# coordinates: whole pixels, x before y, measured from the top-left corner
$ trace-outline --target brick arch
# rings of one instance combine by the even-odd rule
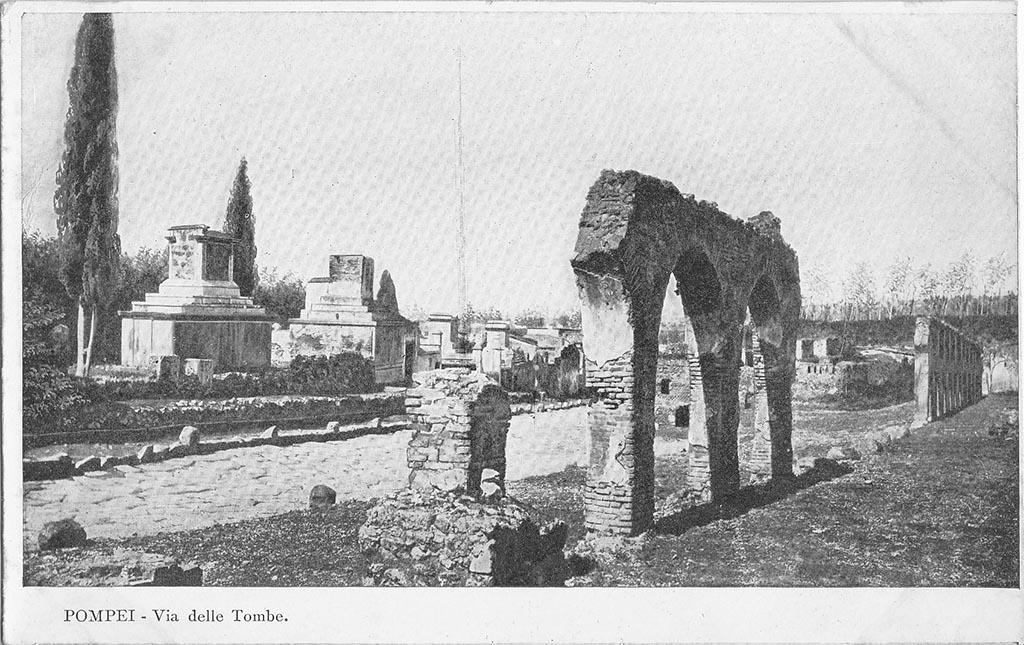
[[[634,172],[604,171],[589,192],[572,262],[582,303],[584,343],[589,383],[599,395],[589,412],[591,450],[586,493],[588,528],[630,534],[645,531],[654,519],[654,404],[659,327],[669,276],[675,274],[681,298],[693,328],[695,354],[690,381],[696,385],[704,419],[690,419],[698,444],[691,449],[688,470],[689,485],[714,500],[730,495],[740,486],[736,436],[739,422],[738,392],[741,336],[747,308],[763,275],[769,274],[776,298],[780,348],[794,342],[799,308],[799,271],[795,255],[780,237],[778,219],[766,211],[744,222],[731,218],[711,204],[680,193],[671,183]],[[781,414],[772,428],[780,443],[771,449],[772,473],[781,474],[787,458],[791,475],[792,449],[781,450],[791,415]],[[773,391],[788,396],[788,384]],[[767,392],[769,408],[775,399]]]
[[[787,277],[776,278],[766,272],[756,280],[748,298],[754,359],[754,432],[748,468],[757,476],[792,477],[792,421],[791,386],[796,356],[796,325],[786,323],[797,319],[800,310],[788,311],[783,308],[783,303],[799,302],[799,293],[788,293],[776,285],[790,283]]]

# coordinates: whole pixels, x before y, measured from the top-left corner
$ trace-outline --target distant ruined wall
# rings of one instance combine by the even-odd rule
[[[918,426],[950,415],[982,399],[983,358],[981,346],[965,336],[962,332],[937,318],[929,316],[919,316],[916,321],[915,338],[915,392],[916,408],[914,424]]]

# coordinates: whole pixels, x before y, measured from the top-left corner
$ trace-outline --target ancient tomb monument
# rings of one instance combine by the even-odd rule
[[[915,392],[916,408],[913,426],[917,427],[952,414],[979,401],[982,397],[983,358],[981,346],[970,339],[959,330],[937,318],[929,316],[919,316],[916,321],[915,336]]]
[[[373,298],[374,263],[372,258],[359,255],[331,255],[329,261],[329,276],[312,278],[307,284],[305,306],[298,317],[289,321],[293,354],[310,355],[331,355],[346,352],[357,352],[373,360],[376,383],[400,383],[413,374],[419,333],[416,324],[400,315],[394,283],[387,271],[382,272],[378,296]]]
[[[144,302],[132,302],[132,310],[122,312],[121,363],[128,366],[148,366],[152,357],[176,356],[180,359],[212,359],[217,370],[270,365],[271,321],[263,308],[256,306],[251,298],[241,296],[238,286],[232,281],[235,238],[203,225],[194,224],[171,227],[167,238],[169,245],[168,279],[162,282],[157,293],[146,294]]]
[[[737,490],[740,484],[737,439],[739,416],[738,390],[743,326],[748,309],[753,326],[755,358],[755,433],[750,470],[777,478],[792,478],[791,392],[800,301],[799,269],[796,255],[781,237],[779,220],[766,211],[744,222],[727,216],[711,204],[680,193],[671,183],[634,172],[604,171],[588,193],[572,262],[581,300],[588,385],[594,387],[599,397],[589,410],[591,450],[586,489],[586,524],[590,529],[637,535],[651,526],[654,508],[654,412],[660,320],[670,274],[675,276],[684,310],[692,325],[690,429],[687,486],[703,499],[720,500]]]

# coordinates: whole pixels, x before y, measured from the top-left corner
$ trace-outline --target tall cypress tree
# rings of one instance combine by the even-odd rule
[[[89,369],[98,309],[108,305],[119,275],[120,240],[117,234],[118,216],[117,192],[118,188],[116,126],[118,95],[115,63],[113,24],[111,14],[84,14],[76,39],[75,58],[68,82],[69,103],[64,132],[64,150],[57,174],[54,201],[60,250],[60,276],[70,297],[78,302],[76,375],[85,376]],[[88,343],[85,347],[85,319],[87,311],[90,319]]]
[[[257,250],[255,243],[255,227],[252,198],[250,192],[251,186],[247,173],[247,160],[243,157],[240,162],[233,184],[225,218],[224,232],[238,238],[239,242],[235,249],[233,278],[243,296],[252,296],[259,281],[255,261]]]

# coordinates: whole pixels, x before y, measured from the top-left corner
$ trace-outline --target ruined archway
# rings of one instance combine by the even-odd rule
[[[800,301],[798,265],[794,251],[782,241],[777,218],[765,212],[743,223],[720,212],[716,206],[682,194],[670,183],[637,173],[605,171],[589,193],[572,262],[582,302],[584,350],[588,363],[588,382],[599,395],[590,410],[591,456],[585,495],[587,528],[630,534],[646,531],[654,517],[654,401],[657,384],[658,332],[669,275],[675,275],[684,308],[692,325],[691,391],[695,393],[691,411],[691,444],[687,479],[690,486],[713,500],[726,497],[740,487],[736,436],[739,422],[738,391],[743,322],[752,302],[774,357],[765,392],[770,441],[768,460],[775,477],[791,471],[789,385],[794,341]]]
[[[791,276],[782,275],[787,278],[782,297],[775,281],[769,274],[763,274],[756,281],[748,299],[748,310],[750,314],[754,371],[754,432],[749,465],[755,476],[770,476],[774,478],[792,477],[792,419],[791,386],[794,375],[796,345],[795,324],[784,324],[799,317],[799,291],[793,292]],[[796,310],[783,310],[784,302],[791,307],[796,303]]]

